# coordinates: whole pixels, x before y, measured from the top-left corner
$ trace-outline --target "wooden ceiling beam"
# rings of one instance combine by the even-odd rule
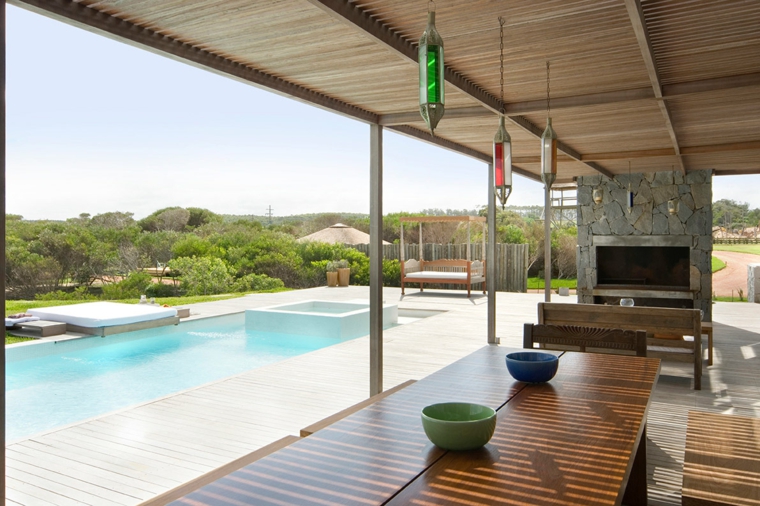
[[[716,169],[713,170],[714,175],[719,176],[726,176],[747,175],[760,174],[760,167],[755,168],[738,170],[736,169],[728,169],[724,170]]]
[[[672,121],[672,116],[667,103],[663,100],[662,87],[657,67],[656,59],[647,28],[644,14],[641,5],[640,0],[624,0],[633,29],[636,36],[645,65],[647,69],[652,87],[660,109],[676,155],[681,172],[685,174],[686,170],[683,162],[677,137]]]
[[[424,131],[407,125],[395,125],[386,127],[389,130],[441,147],[462,153],[482,161],[489,164],[493,163],[492,156],[480,152],[466,147],[462,147],[469,152],[463,152],[451,146],[461,146],[438,136],[431,135],[428,131]],[[529,171],[523,169],[513,164],[512,169],[513,173],[518,174],[524,177],[540,182],[541,180],[540,176]]]
[[[662,94],[664,99],[676,98],[687,95],[732,89],[751,86],[760,86],[760,73],[752,73],[747,74],[679,83],[667,84],[662,86]]]
[[[373,40],[385,47],[391,49],[406,60],[418,65],[417,45],[401,37],[386,25],[377,20],[355,4],[340,0],[308,0],[309,2],[343,23],[358,29]],[[444,78],[448,83],[475,100],[494,113],[498,113],[505,104],[479,86],[448,66],[444,67]],[[506,115],[507,119],[520,128],[540,139],[544,131],[525,118],[519,115]],[[580,153],[558,140],[556,148],[580,162],[581,158]],[[611,173],[594,162],[585,164],[603,174],[611,177]]]
[[[423,120],[419,111],[404,112],[380,115],[379,119],[379,123],[384,126],[401,125],[422,122]],[[487,117],[496,118],[497,114],[492,111],[481,106],[474,106],[472,107],[466,107],[446,109],[445,114],[447,118],[460,118]]]
[[[674,99],[689,95],[753,86],[760,86],[760,73],[748,74],[680,83],[662,85],[662,100]],[[653,87],[626,90],[564,97],[552,98],[551,105],[552,109],[576,108],[656,99]],[[539,113],[546,110],[546,103],[545,99],[529,101],[505,103],[505,110],[507,115],[518,115]],[[479,117],[491,117],[497,115],[493,111],[481,106],[446,109],[446,117],[450,118]],[[380,115],[380,125],[392,125],[413,123],[423,121],[418,111]]]
[[[597,153],[582,154],[584,161],[621,160],[674,156],[676,152],[671,148],[665,148],[663,149],[656,149],[632,151]],[[729,152],[753,150],[760,150],[760,140],[754,141],[698,146],[687,146],[681,147],[681,155],[693,155],[723,152]]]

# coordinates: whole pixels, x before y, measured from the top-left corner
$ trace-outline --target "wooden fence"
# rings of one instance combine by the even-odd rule
[[[527,244],[496,244],[496,290],[510,292],[527,292],[527,276],[529,251]],[[424,260],[450,259],[467,259],[467,244],[439,244],[425,243],[423,246]],[[400,244],[391,244],[383,246],[383,255],[385,259],[399,259]],[[420,259],[419,250],[419,244],[405,244],[404,260]],[[479,260],[483,258],[481,243],[472,243],[470,260]],[[368,254],[369,245],[346,245]],[[452,287],[461,288],[461,286],[451,285]]]
[[[713,241],[714,244],[760,244],[760,238],[714,238]]]

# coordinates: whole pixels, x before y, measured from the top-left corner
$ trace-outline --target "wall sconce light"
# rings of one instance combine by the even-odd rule
[[[677,199],[672,199],[667,202],[667,206],[669,214],[674,215],[678,213],[679,209],[679,200]]]
[[[603,198],[603,192],[601,188],[594,188],[593,191],[592,196],[593,194],[593,200],[596,204],[600,204],[602,202]]]

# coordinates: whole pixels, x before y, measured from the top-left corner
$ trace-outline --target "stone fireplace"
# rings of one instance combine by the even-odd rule
[[[676,171],[630,174],[630,187],[634,197],[631,209],[627,206],[629,175],[621,175],[611,179],[601,175],[578,177],[578,302],[618,304],[621,297],[633,298],[637,305],[665,307],[696,308],[703,310],[705,321],[711,321],[712,188],[712,177],[710,169],[684,174]],[[669,213],[668,201],[679,203],[677,212]],[[594,202],[594,189],[601,198],[601,203]]]

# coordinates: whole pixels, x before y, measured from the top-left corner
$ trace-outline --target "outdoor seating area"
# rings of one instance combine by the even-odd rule
[[[399,289],[385,289],[386,300],[398,300],[401,309],[442,311],[437,316],[385,330],[385,395],[368,399],[365,362],[368,338],[359,338],[158,401],[8,445],[10,477],[24,470],[24,482],[10,479],[9,498],[33,497],[56,472],[61,492],[87,498],[91,494],[105,494],[126,503],[166,504],[158,498],[176,500],[189,494],[197,501],[210,501],[207,491],[224,498],[226,479],[258,486],[256,476],[270,476],[267,494],[290,494],[293,486],[271,474],[307,451],[322,458],[343,454],[360,466],[362,456],[324,448],[359,443],[374,416],[388,423],[377,427],[392,439],[400,423],[407,428],[395,449],[413,445],[425,468],[441,455],[442,459],[425,474],[436,487],[463,463],[436,450],[421,431],[418,407],[437,401],[466,398],[493,406],[509,427],[528,426],[527,416],[540,406],[556,406],[556,415],[542,413],[540,417],[565,416],[564,424],[573,423],[574,412],[585,402],[594,413],[614,413],[604,407],[605,382],[613,381],[616,389],[632,387],[629,364],[653,362],[648,358],[569,352],[561,359],[557,376],[543,387],[526,389],[512,381],[503,361],[508,350],[523,348],[525,320],[538,322],[536,309],[543,298],[536,294],[499,294],[497,302],[499,346],[484,347],[487,297],[474,293],[471,298],[450,296],[451,290],[426,290],[426,297],[402,298]],[[646,479],[650,505],[680,505],[689,410],[758,417],[757,358],[749,354],[760,338],[760,325],[750,304],[717,303],[714,308],[716,333],[714,365],[703,370],[703,390],[692,390],[693,365],[683,362],[661,362],[658,379],[634,403],[636,412],[645,413],[646,425],[637,445],[646,442]],[[191,320],[222,313],[328,297],[348,301],[366,297],[367,287],[351,287],[337,293],[329,288],[248,296],[240,299],[193,305]],[[536,432],[503,432],[498,427],[489,449],[474,461],[484,472],[510,452],[536,451],[531,473],[551,468],[557,445],[547,452],[516,447]],[[620,447],[611,444],[609,451],[621,451],[629,456],[630,470],[599,469],[611,477],[602,481],[606,495],[623,492],[624,484],[637,479],[633,439]],[[594,385],[581,385],[590,378],[570,378],[583,367],[562,361],[574,356],[595,361]],[[478,480],[471,488],[461,483],[459,499],[487,492],[486,484]],[[317,487],[320,494],[336,494],[335,486],[322,491],[326,474],[315,480],[299,479],[298,484]],[[553,484],[558,489],[575,483],[577,475],[562,473]],[[414,481],[405,493],[428,497],[428,490]],[[108,440],[108,456],[99,453],[91,443]],[[100,484],[82,489],[78,484],[87,475]],[[401,475],[387,486],[398,488],[412,479]],[[536,430],[551,430],[559,421],[536,425]],[[471,365],[485,357],[477,353],[491,353],[486,364]],[[563,298],[564,309],[576,306],[572,298]],[[312,434],[302,440],[297,437],[303,429]],[[72,466],[70,458],[90,460]],[[586,391],[579,400],[573,397],[573,391]],[[598,392],[599,399],[588,399],[588,392]],[[115,491],[112,480],[125,481]],[[530,484],[513,482],[513,486],[530,488]],[[389,493],[385,487],[371,496]],[[310,382],[300,381],[307,370]],[[347,483],[348,473],[337,482]],[[392,413],[403,422],[393,422]],[[477,369],[477,377],[466,378]]]
[[[635,306],[631,307],[596,304],[576,304],[570,305],[554,303],[538,303],[538,320],[539,324],[562,325],[612,329],[619,328],[630,330],[645,330],[647,334],[647,357],[684,362],[692,364],[694,373],[694,390],[700,390],[703,371],[703,358],[701,318],[699,309],[687,309]]]
[[[424,284],[440,284],[465,285],[468,297],[470,297],[472,286],[476,284],[482,284],[483,293],[485,293],[485,267],[484,262],[464,260],[436,260],[430,261],[409,259],[401,265],[401,283],[402,295],[405,294],[405,286],[409,284],[419,284],[420,292],[424,291]]]
[[[760,174],[760,3],[731,1],[571,0],[560,2],[511,1],[291,0],[284,2],[119,0],[12,0],[12,4],[109,38],[343,116],[352,132],[340,130],[339,144],[355,143],[357,125],[367,131],[369,168],[366,189],[319,170],[310,170],[332,184],[328,199],[282,164],[253,154],[246,162],[267,190],[278,184],[304,201],[345,202],[336,189],[368,193],[368,205],[367,286],[297,289],[197,304],[181,310],[150,305],[97,303],[28,310],[37,321],[10,322],[29,332],[107,335],[209,317],[315,301],[369,301],[358,335],[238,373],[7,442],[4,451],[7,505],[108,505],[385,504],[695,505],[714,504],[759,506],[760,322],[756,304],[712,302],[713,178]],[[545,295],[497,291],[496,272],[509,272],[497,257],[497,241],[516,242],[504,205],[521,190],[513,174],[543,185],[544,207],[530,238],[543,232]],[[422,410],[433,403],[464,401],[492,410],[493,436],[483,448],[459,452],[434,445],[422,426]],[[577,188],[575,243],[561,245],[574,253],[578,295],[552,301],[552,185]],[[411,216],[418,194],[459,195],[461,181],[477,182],[479,216]],[[399,207],[401,287],[385,287],[382,254],[384,193],[398,192],[388,209]],[[505,354],[537,346],[557,368],[550,382],[528,383],[515,380],[506,369]],[[477,160],[480,171],[444,166],[417,152],[395,152],[395,138],[383,145],[386,130]],[[423,229],[436,221],[468,235],[464,259],[452,260],[423,245]],[[229,133],[229,142],[209,143],[216,158],[199,159],[199,173],[218,172],[220,183],[247,189],[218,163],[240,148]],[[294,134],[277,146],[284,160],[304,166],[310,159]],[[383,307],[391,303],[400,311],[429,314],[404,325],[383,325]],[[405,259],[404,223],[418,224],[418,259]],[[526,246],[520,276],[537,271],[540,251]],[[326,151],[310,153],[339,168],[354,158]],[[384,168],[384,158],[419,166],[415,174]],[[228,203],[240,217],[252,215],[249,196]],[[472,222],[481,228],[478,259],[470,243]],[[194,244],[177,238],[166,251]],[[406,295],[408,284],[419,285],[421,296]],[[161,125],[162,109],[150,112]],[[124,122],[113,114],[113,131]],[[2,163],[16,160],[1,152]]]

